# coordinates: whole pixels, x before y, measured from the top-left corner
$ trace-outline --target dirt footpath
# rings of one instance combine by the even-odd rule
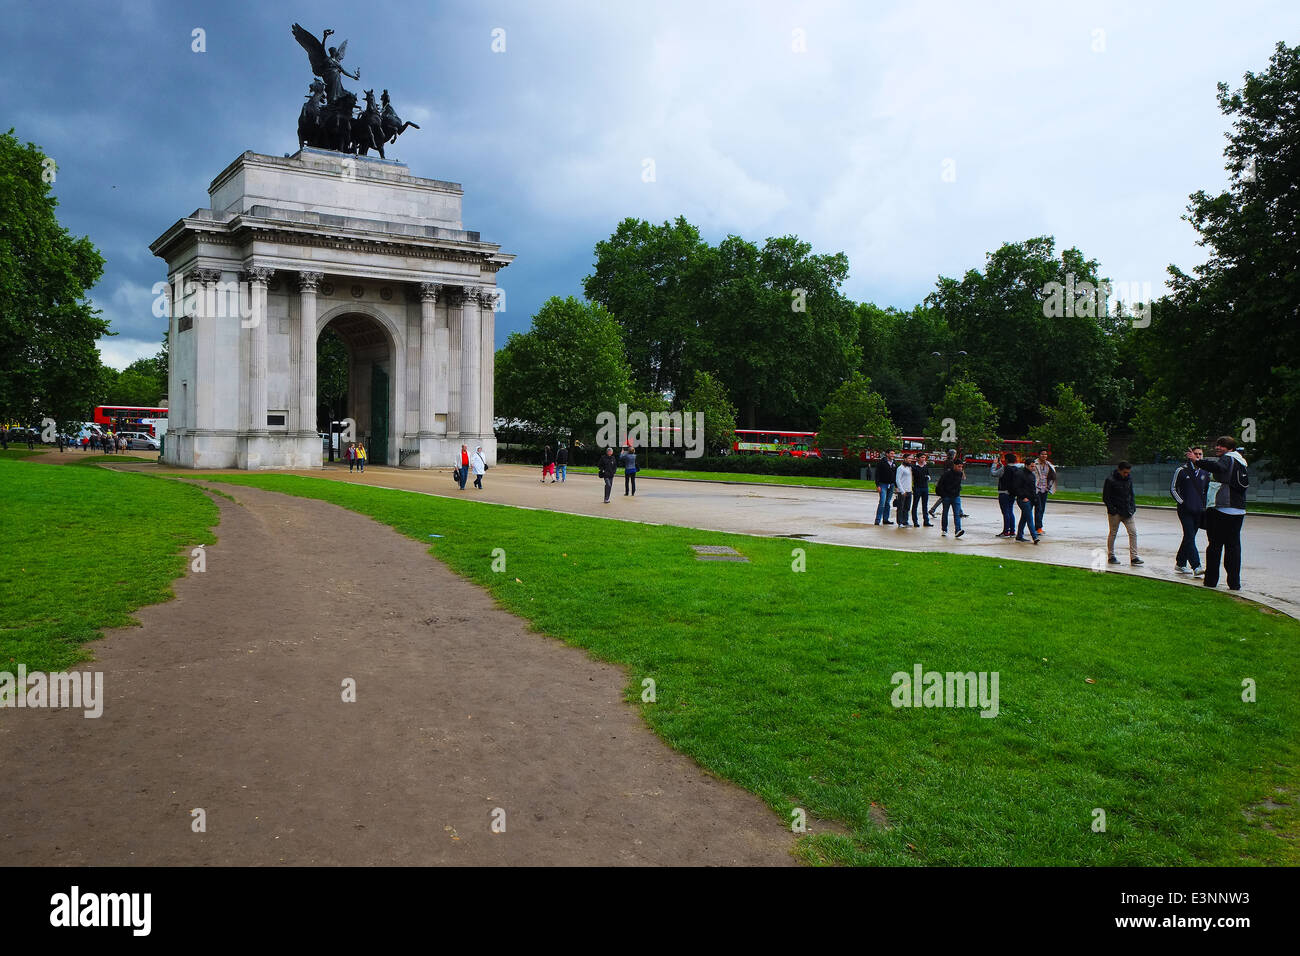
[[[0,709],[0,865],[549,864],[791,864],[792,834],[756,797],[714,778],[657,739],[621,697],[625,674],[555,640],[528,631],[523,621],[495,607],[487,593],[451,573],[415,542],[368,518],[316,501],[227,486],[240,504],[220,498],[219,542],[207,549],[206,570],[176,581],[177,600],[138,611],[142,627],[108,631],[86,669],[104,672],[105,710],[98,720],[67,710]],[[194,832],[191,810],[204,809],[207,832]],[[346,678],[355,680],[356,702],[341,699]],[[506,832],[492,832],[502,813]]]

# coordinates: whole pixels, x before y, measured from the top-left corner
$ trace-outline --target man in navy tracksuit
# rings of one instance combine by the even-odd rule
[[[897,467],[894,463],[894,451],[888,451],[877,463],[875,473],[875,480],[879,493],[879,501],[874,524],[892,525],[894,522],[889,519],[890,506],[895,484]]]
[[[1199,578],[1203,573],[1195,538],[1203,518],[1210,475],[1199,465],[1204,454],[1201,447],[1195,446],[1188,450],[1186,462],[1174,472],[1171,482],[1171,495],[1177,504],[1177,513],[1182,527],[1183,535],[1176,557],[1176,571],[1183,573],[1190,573]]]
[[[1204,520],[1207,533],[1206,568],[1203,586],[1217,587],[1221,555],[1229,590],[1241,590],[1240,572],[1241,558],[1240,536],[1245,514],[1245,494],[1248,483],[1247,462],[1236,449],[1236,440],[1230,436],[1221,436],[1216,441],[1217,461],[1203,460],[1203,467],[1209,472],[1211,481]]]
[[[912,466],[913,486],[913,492],[911,510],[911,522],[914,527],[918,525],[918,507],[924,520],[924,527],[932,526],[929,509],[929,486],[930,476],[928,468],[928,455],[924,454],[918,456],[917,463]]]

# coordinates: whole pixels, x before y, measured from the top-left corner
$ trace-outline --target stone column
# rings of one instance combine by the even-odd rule
[[[299,358],[298,369],[298,418],[297,429],[302,437],[315,437],[317,433],[316,366],[317,291],[324,274],[320,272],[299,271],[298,276],[300,299]]]
[[[481,292],[480,360],[481,378],[479,392],[479,423],[478,432],[481,438],[486,439],[492,437],[494,420],[494,337],[495,311],[499,293],[496,288],[484,288]]]
[[[480,291],[477,287],[467,286],[462,289],[461,308],[461,367],[459,397],[460,403],[460,432],[462,440],[476,440],[480,434],[479,409],[479,391],[481,378],[480,355],[481,346]]]
[[[425,438],[433,438],[436,412],[435,398],[437,373],[435,344],[436,330],[436,306],[439,288],[437,283],[428,282],[420,284],[421,312],[419,412],[419,436]]]
[[[243,276],[250,286],[250,298],[251,316],[245,320],[241,315],[241,323],[250,329],[250,338],[248,380],[248,421],[245,428],[247,432],[260,435],[267,433],[267,333],[266,300],[267,284],[274,273],[273,269],[254,266],[249,268]]]
[[[193,336],[194,372],[195,381],[191,385],[194,415],[186,421],[189,429],[214,429],[218,418],[215,407],[216,351],[216,308],[214,287],[221,280],[221,271],[213,268],[199,268],[192,271],[188,281],[195,283],[196,304],[191,322],[191,332]]]

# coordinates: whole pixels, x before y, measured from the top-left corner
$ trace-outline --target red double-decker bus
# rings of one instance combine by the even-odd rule
[[[793,457],[826,457],[818,445],[816,432],[756,429],[736,429],[733,450],[737,453],[749,453],[787,455]],[[880,458],[885,451],[892,450],[901,453],[927,453],[933,461],[941,461],[947,456],[947,449],[938,439],[922,436],[901,436],[891,443],[870,443],[874,446],[858,453],[856,457],[864,461],[873,461]],[[1021,461],[1033,456],[1039,448],[1047,448],[1050,456],[1051,446],[1027,440],[1005,439],[986,449],[963,449],[963,460],[969,464],[993,464],[1002,453],[1015,452]],[[853,457],[844,449],[839,449],[838,456]]]
[[[93,422],[102,428],[108,427],[116,431],[136,431],[145,432],[152,437],[158,437],[159,419],[162,423],[162,431],[166,430],[165,425],[169,409],[154,407],[126,406],[96,406],[93,413]]]

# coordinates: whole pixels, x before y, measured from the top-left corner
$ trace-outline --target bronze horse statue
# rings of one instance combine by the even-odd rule
[[[375,103],[374,90],[365,91],[366,109],[357,117],[351,121],[351,138],[354,151],[363,156],[367,154],[368,150],[375,149],[383,159],[385,139],[381,114]]]

